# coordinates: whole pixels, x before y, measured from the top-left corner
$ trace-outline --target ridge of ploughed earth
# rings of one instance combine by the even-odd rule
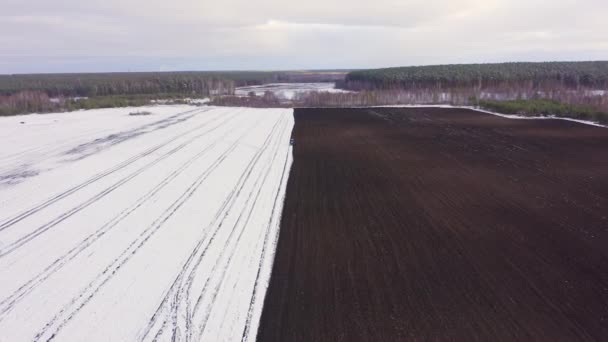
[[[377,108],[369,109],[295,109],[294,160],[288,184],[274,266],[258,334],[258,341],[367,341],[434,340],[496,341],[529,340],[560,341],[608,339],[608,148],[608,130],[560,120],[513,120],[462,109],[419,108]]]

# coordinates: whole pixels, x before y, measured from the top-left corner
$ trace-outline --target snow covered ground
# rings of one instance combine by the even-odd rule
[[[289,143],[293,122],[292,110],[169,106],[138,109],[153,112],[148,116],[129,116],[130,108],[0,118],[0,289],[0,341],[152,341],[184,340],[223,341],[254,340],[272,265],[286,183],[292,160]]]
[[[256,86],[239,87],[235,91],[235,95],[240,96],[247,96],[252,91],[258,96],[262,96],[267,91],[273,92],[279,99],[292,100],[297,93],[304,93],[313,91],[324,92],[349,92],[341,89],[336,89],[334,83],[274,83],[272,84],[267,84]]]

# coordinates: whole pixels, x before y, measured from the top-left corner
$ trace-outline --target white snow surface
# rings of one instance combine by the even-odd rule
[[[236,88],[235,95],[240,96],[248,96],[249,92],[254,92],[258,96],[262,96],[267,91],[274,93],[278,98],[288,100],[293,100],[296,94],[310,92],[314,91],[319,92],[350,92],[345,90],[335,88],[335,83],[321,82],[319,83],[274,83],[261,85],[241,87]]]
[[[254,341],[271,272],[286,184],[292,160],[289,143],[293,122],[292,110],[200,107],[186,106],[155,106],[141,109],[153,112],[148,116],[128,116],[133,108],[83,111],[74,113],[18,116],[0,119],[0,318],[0,342],[31,341]]]

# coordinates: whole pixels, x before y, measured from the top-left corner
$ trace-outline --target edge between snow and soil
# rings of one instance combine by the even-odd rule
[[[462,109],[466,109],[510,119],[537,120],[564,120],[597,127],[608,128],[608,125],[604,125],[596,122],[584,120],[563,117],[551,116],[528,116],[498,113],[483,109],[470,106],[437,105],[430,105],[389,105],[367,106],[336,107],[304,107],[307,108],[345,108],[343,109],[351,108],[355,109],[376,108],[439,108]]]

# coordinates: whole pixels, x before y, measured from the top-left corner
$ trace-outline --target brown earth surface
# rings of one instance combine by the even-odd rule
[[[294,161],[289,180],[275,262],[258,335],[259,341],[422,341],[443,340],[472,341],[608,341],[608,129],[557,120],[513,120],[462,109],[416,108],[377,108],[369,109],[296,109]]]

